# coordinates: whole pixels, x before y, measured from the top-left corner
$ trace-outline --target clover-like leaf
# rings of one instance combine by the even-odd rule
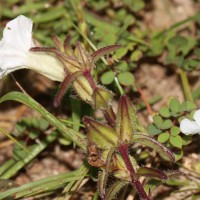
[[[150,135],[157,135],[161,133],[162,131],[160,129],[156,128],[157,127],[153,124],[149,124],[147,127],[147,130]]]
[[[180,105],[179,112],[185,112],[185,111],[189,112],[196,108],[196,106],[194,102],[189,101],[185,101]]]
[[[172,99],[171,99],[169,103],[169,107],[171,110],[172,111],[176,113],[179,111],[180,105],[180,101],[179,103],[178,99],[174,98]]]
[[[172,121],[168,119],[164,121],[161,127],[162,130],[165,130],[171,128],[173,125]]]
[[[170,143],[174,146],[178,148],[182,148],[182,138],[178,135],[174,136],[171,136],[170,139]]]
[[[154,115],[156,116],[153,116],[153,121],[157,128],[160,129],[162,125],[163,121],[162,117],[158,115]]]
[[[168,132],[165,132],[160,134],[159,133],[158,140],[160,143],[164,143],[169,139],[170,135]]]
[[[101,77],[101,82],[106,85],[108,85],[112,83],[114,81],[115,75],[113,72],[114,71],[108,71],[104,73],[103,73]]]
[[[172,126],[174,127],[171,127],[170,132],[172,136],[177,136],[180,132],[180,128],[176,126]]]
[[[123,85],[128,86],[133,84],[134,82],[134,77],[132,73],[128,72],[123,72],[118,75],[119,82]]]
[[[168,107],[162,107],[159,111],[159,112],[161,116],[166,118],[170,117],[170,112]]]

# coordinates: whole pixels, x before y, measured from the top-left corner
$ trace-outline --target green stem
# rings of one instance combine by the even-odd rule
[[[120,93],[120,95],[126,94],[125,93],[119,82],[117,77],[114,78],[116,79],[114,79]]]
[[[183,89],[186,100],[191,101],[193,101],[192,93],[191,92],[189,82],[188,80],[186,71],[182,69],[180,69],[180,75]]]

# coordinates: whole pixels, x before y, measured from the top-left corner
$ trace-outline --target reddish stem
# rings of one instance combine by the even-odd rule
[[[119,151],[123,159],[128,170],[129,171],[132,182],[132,183],[136,188],[139,194],[143,200],[150,200],[150,199],[145,192],[143,187],[139,180],[138,180],[134,177],[135,171],[133,167],[130,159],[128,153],[128,144],[120,144],[118,148]]]
[[[141,97],[145,104],[149,115],[153,115],[153,111],[145,95],[141,89],[136,85],[136,87],[141,96]]]

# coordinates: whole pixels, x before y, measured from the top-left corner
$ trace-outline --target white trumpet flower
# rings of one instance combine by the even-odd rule
[[[200,109],[195,112],[193,117],[194,121],[190,120],[186,118],[182,120],[180,124],[180,128],[181,132],[185,134],[185,135],[196,134],[200,134]]]
[[[9,22],[7,24],[3,32],[3,37],[0,43],[0,78],[16,70],[26,68],[34,70],[43,75],[53,80],[58,81],[62,81],[64,77],[64,66],[52,55],[46,53],[40,52],[33,52],[29,51],[30,48],[35,46],[32,39],[32,24],[33,24],[31,20],[24,16],[21,15]]]

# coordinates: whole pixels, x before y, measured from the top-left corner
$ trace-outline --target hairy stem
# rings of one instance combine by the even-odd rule
[[[93,89],[95,89],[97,87],[95,82],[92,76],[91,75],[90,71],[88,70],[87,70],[83,72],[83,74],[90,84]]]
[[[132,182],[132,183],[136,188],[139,194],[143,200],[150,200],[150,199],[145,192],[143,187],[139,180],[135,178],[135,171],[133,167],[130,159],[128,153],[128,144],[120,144],[118,148],[119,151],[123,159],[128,170],[129,171]]]

